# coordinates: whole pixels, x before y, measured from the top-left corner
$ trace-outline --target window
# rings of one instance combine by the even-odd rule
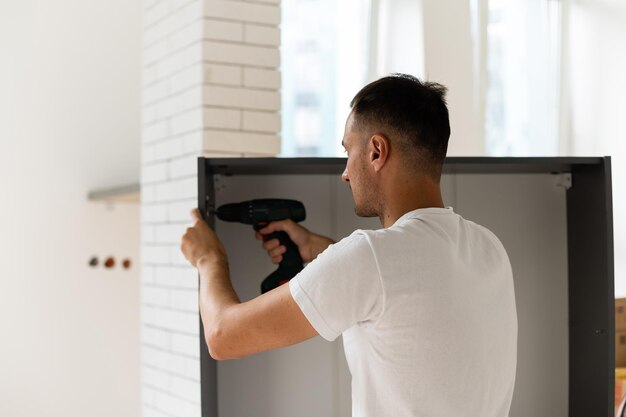
[[[282,156],[335,156],[340,154],[340,141],[350,101],[356,92],[368,82],[392,72],[405,72],[425,79],[424,42],[424,21],[433,18],[444,19],[449,10],[417,0],[282,0]],[[478,113],[484,112],[484,134],[485,154],[495,156],[557,156],[559,149],[559,121],[561,34],[561,0],[472,0],[472,11],[475,28],[473,49],[478,53],[484,51],[481,73],[486,85],[479,95],[485,98]],[[439,48],[437,37],[444,34],[430,34],[431,49]],[[456,51],[443,51],[452,55]],[[434,16],[422,16],[427,12]]]
[[[368,80],[370,9],[370,0],[282,0],[282,7],[282,129],[282,156],[335,156],[340,154],[344,123],[349,111],[349,103],[353,96]]]

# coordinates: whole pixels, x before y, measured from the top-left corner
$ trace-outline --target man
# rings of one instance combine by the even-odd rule
[[[210,353],[216,359],[236,358],[304,341],[318,334],[330,341],[342,334],[352,380],[353,416],[375,417],[388,416],[464,416],[497,417],[508,416],[514,385],[516,365],[517,321],[511,268],[505,249],[491,232],[444,207],[439,184],[450,131],[443,86],[400,74],[380,79],[364,87],[353,99],[342,142],[348,158],[342,178],[351,188],[357,216],[378,216],[384,228],[373,231],[358,230],[337,244],[290,221],[275,222],[259,232],[263,234],[284,229],[298,246],[307,267],[286,285],[241,304],[229,281],[227,258],[222,244],[194,210],[195,226],[186,230],[181,247],[185,256],[200,272],[200,308]],[[284,249],[274,239],[263,244],[274,262],[280,262]]]

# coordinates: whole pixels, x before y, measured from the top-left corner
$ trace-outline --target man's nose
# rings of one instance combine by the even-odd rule
[[[343,172],[341,176],[343,182],[349,182],[348,171],[347,167],[346,167]]]

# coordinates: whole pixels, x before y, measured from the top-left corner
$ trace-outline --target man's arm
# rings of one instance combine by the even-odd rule
[[[243,357],[254,353],[286,346],[301,342],[318,334],[308,321],[291,295],[288,286],[284,285],[245,303],[241,303],[232,286],[229,275],[227,257],[223,246],[215,234],[202,219],[198,210],[194,209],[191,214],[195,224],[188,229],[182,239],[181,250],[189,262],[198,269],[200,276],[200,311],[203,322],[206,340],[211,356],[217,360]]]

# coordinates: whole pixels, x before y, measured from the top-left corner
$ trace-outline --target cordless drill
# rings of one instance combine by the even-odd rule
[[[254,230],[258,231],[273,221],[288,219],[298,222],[303,221],[306,216],[304,205],[300,201],[284,199],[256,199],[237,203],[225,204],[219,207],[215,213],[219,219],[229,222],[238,222],[252,225]],[[263,280],[261,284],[261,292],[265,293],[287,282],[303,269],[303,262],[298,249],[285,231],[277,231],[264,236],[264,240],[278,239],[281,245],[286,246],[286,252],[282,254],[282,259],[278,268]]]

